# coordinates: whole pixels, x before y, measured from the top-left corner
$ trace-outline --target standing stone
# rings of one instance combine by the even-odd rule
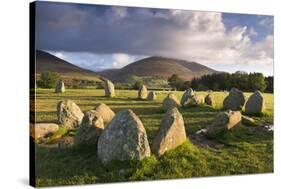
[[[55,91],[55,93],[64,93],[65,91],[65,89],[64,82],[60,80],[58,82],[57,80]]]
[[[38,123],[34,124],[31,124],[30,127],[30,135],[35,139],[36,139],[48,136],[48,135],[52,134],[57,131],[59,130],[59,126],[57,124],[51,123]]]
[[[263,112],[265,108],[265,101],[263,96],[261,92],[259,91],[255,91],[249,98],[247,102],[246,101],[245,109],[245,113],[248,114],[259,114]]]
[[[104,81],[105,83],[105,96],[108,97],[114,97],[115,95],[115,90],[114,85],[110,80],[106,80]]]
[[[242,91],[239,90],[235,88],[232,88],[230,92],[229,91],[229,95],[224,99],[223,105],[224,109],[229,109],[235,111],[241,110],[243,107],[245,103],[245,97]]]
[[[207,127],[207,136],[212,137],[214,137],[225,132],[225,131],[229,130],[238,125],[241,123],[242,116],[240,111],[233,111],[229,110],[227,111],[218,113],[215,118],[212,124]]]
[[[194,95],[194,92],[192,88],[188,88],[187,91],[186,89],[181,99],[181,105],[182,105],[190,98]]]
[[[186,135],[183,117],[180,113],[177,108],[172,108],[167,111],[162,120],[160,126],[154,139],[153,140],[151,149],[153,153],[159,156],[163,155],[164,153],[177,147],[182,144],[186,141]]]
[[[185,102],[183,102],[182,106],[184,107],[188,107],[197,106],[201,105],[205,103],[205,97],[202,95],[193,95],[192,97],[188,98],[187,98]]]
[[[171,108],[178,107],[176,108],[180,107],[180,103],[176,96],[172,93],[169,93],[165,99],[163,100],[163,104],[162,106],[164,110],[167,110]]]
[[[89,110],[84,116],[81,125],[79,128],[75,137],[75,143],[80,144],[85,144],[96,145],[97,142],[100,135],[104,128],[104,125],[102,117],[98,114],[98,112],[94,110]]]
[[[147,100],[152,101],[156,100],[157,98],[156,92],[152,91],[150,92],[149,93],[147,99]]]
[[[214,99],[212,95],[210,94],[208,94],[205,98],[205,102],[207,105],[212,106],[214,105]]]
[[[83,118],[84,114],[83,113],[80,109],[73,101],[67,100],[65,101],[60,101],[57,105],[57,113],[58,121],[59,123],[64,125],[66,128],[71,129],[79,127]]]
[[[110,107],[103,103],[102,103],[98,105],[95,109],[99,115],[100,115],[103,120],[104,123],[108,123],[112,120],[115,115],[115,114],[110,108]]]
[[[145,85],[143,85],[139,88],[138,95],[138,99],[146,99],[147,97],[147,89]]]
[[[150,156],[150,149],[147,137],[146,131],[140,119],[135,115],[133,111],[129,109],[130,110],[125,110],[119,111],[113,119],[104,130],[101,135],[98,141],[98,156],[104,164],[105,163],[111,160],[140,160],[146,157]]]

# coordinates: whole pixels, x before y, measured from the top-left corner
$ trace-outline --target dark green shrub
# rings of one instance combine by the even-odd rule
[[[44,88],[54,88],[56,84],[56,83],[60,78],[59,74],[55,72],[45,72],[41,73],[40,81],[37,83],[39,87]]]

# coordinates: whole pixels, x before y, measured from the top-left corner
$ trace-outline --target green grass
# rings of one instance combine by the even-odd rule
[[[192,140],[187,142],[176,149],[169,152],[158,159],[153,155],[141,161],[125,161],[127,162],[114,161],[106,165],[102,165],[96,156],[96,146],[76,146],[66,149],[59,149],[55,147],[48,147],[36,144],[36,186],[66,185],[129,181],[182,178],[209,176],[216,176],[240,174],[263,173],[273,172],[273,132],[267,132],[259,126],[267,124],[273,124],[273,94],[264,94],[266,101],[266,112],[260,117],[254,117],[257,122],[257,126],[240,126],[223,135],[218,138],[211,140],[213,148],[199,146],[196,142]],[[103,97],[104,93],[103,90],[91,89],[72,89],[63,94],[55,94],[52,90],[38,89],[36,93],[36,122],[56,122],[56,106],[57,102],[63,99],[69,99],[75,101],[84,112],[94,108],[97,104],[102,102],[107,104],[116,112],[122,109],[129,108],[133,110],[139,117],[145,126],[148,136],[149,143],[151,143],[154,135],[160,124],[161,118],[165,112],[161,108],[161,103],[167,94],[167,92],[158,92],[157,100],[152,102],[136,99],[137,91],[116,90],[116,97],[111,99]],[[188,136],[192,138],[196,132],[210,124],[221,107],[223,99],[227,94],[220,92],[214,92],[215,105],[214,108],[207,106],[188,108],[190,109],[179,109],[183,116]],[[51,143],[54,142],[61,136],[66,135],[75,134],[75,131],[68,132],[62,128],[47,140]],[[183,92],[175,92],[179,99]],[[196,93],[206,95],[206,92],[198,92]],[[245,93],[248,98],[250,93]]]

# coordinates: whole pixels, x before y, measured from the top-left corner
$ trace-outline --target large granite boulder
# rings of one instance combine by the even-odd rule
[[[65,92],[65,89],[64,82],[60,80],[58,82],[57,80],[55,91],[55,93],[61,93]]]
[[[80,125],[84,115],[82,111],[80,109],[73,101],[67,100],[65,101],[60,101],[57,105],[57,113],[58,121],[59,123],[64,125],[64,127],[69,129],[78,128]]]
[[[247,102],[246,101],[245,109],[245,113],[248,114],[259,114],[263,112],[265,108],[265,100],[261,92],[259,91],[255,91],[249,98]]]
[[[212,106],[214,105],[214,99],[212,95],[210,94],[208,94],[205,98],[205,102],[207,105]]]
[[[59,130],[59,125],[52,123],[37,123],[35,124],[30,124],[30,135],[35,139],[43,138],[48,136]]]
[[[205,97],[202,95],[194,95],[191,97],[186,99],[186,101],[182,103],[183,108],[184,107],[188,107],[197,106],[201,105],[205,103]]]
[[[96,145],[97,142],[99,137],[101,134],[104,128],[104,125],[102,117],[98,114],[98,112],[94,110],[91,110],[84,114],[84,116],[81,125],[79,128],[75,137],[75,143],[78,144],[83,144]]]
[[[104,80],[105,87],[104,85],[105,89],[105,96],[108,97],[114,97],[115,95],[115,88],[113,83],[109,80]]]
[[[146,99],[147,97],[147,89],[145,85],[143,85],[139,88],[138,93],[138,99]]]
[[[177,108],[181,106],[179,101],[176,96],[172,93],[169,93],[165,99],[164,98],[162,106],[164,110],[167,110],[172,108],[177,107]]]
[[[150,149],[147,137],[146,131],[140,119],[136,116],[132,110],[123,110],[118,112],[111,122],[109,123],[102,133],[98,141],[98,156],[103,163],[105,163],[111,160],[140,160],[146,157],[150,156]]]
[[[181,105],[182,105],[190,98],[194,95],[194,92],[192,88],[188,88],[187,91],[186,89],[181,99]]]
[[[163,155],[164,153],[177,147],[186,141],[186,135],[183,117],[176,107],[168,110],[162,119],[160,126],[155,137],[154,137],[151,149],[153,153],[159,156]]]
[[[212,124],[207,127],[207,136],[211,137],[215,137],[227,131],[240,124],[242,119],[242,116],[240,111],[233,111],[229,110],[227,111],[218,113],[215,118]]]
[[[241,110],[243,107],[245,103],[245,97],[242,91],[239,90],[235,88],[232,88],[228,96],[224,99],[223,104],[223,108],[225,109],[229,109],[235,111]]]
[[[147,97],[147,100],[152,101],[156,100],[157,98],[156,92],[153,91],[149,92],[149,93]]]
[[[112,120],[115,115],[115,114],[110,108],[110,107],[103,103],[102,103],[98,105],[95,109],[99,115],[100,115],[103,120],[104,123],[108,123]]]

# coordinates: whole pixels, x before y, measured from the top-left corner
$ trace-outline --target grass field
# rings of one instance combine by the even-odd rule
[[[258,173],[266,173],[273,172],[273,132],[267,132],[262,126],[268,124],[273,124],[273,94],[264,94],[266,101],[266,110],[263,116],[255,118],[258,126],[239,126],[224,135],[212,140],[203,138],[196,137],[196,131],[204,128],[211,123],[215,116],[220,110],[223,100],[227,93],[221,92],[214,92],[215,104],[214,108],[207,106],[197,107],[186,109],[180,109],[184,119],[189,140],[178,148],[167,153],[158,160],[154,155],[141,161],[125,161],[127,162],[114,161],[106,165],[102,165],[97,158],[95,146],[76,146],[66,149],[59,149],[55,147],[48,147],[40,145],[36,145],[36,186],[43,186],[82,184],[147,180],[185,178],[207,176],[215,176]],[[157,92],[157,100],[152,102],[136,99],[137,91],[117,90],[116,97],[111,99],[103,97],[105,91],[94,89],[78,89],[68,90],[63,94],[55,94],[53,90],[41,89],[37,89],[36,94],[36,122],[56,122],[56,106],[57,102],[63,99],[69,99],[77,103],[83,112],[93,109],[98,104],[102,102],[110,106],[116,112],[122,109],[129,108],[133,110],[143,123],[147,131],[149,143],[151,143],[154,135],[160,124],[161,118],[165,112],[161,108],[161,104],[168,92]],[[74,135],[75,131],[68,132],[62,129],[48,140],[52,143],[57,138],[63,135]],[[179,100],[184,92],[175,92]],[[197,94],[208,94],[205,92],[197,92]],[[244,93],[248,97],[251,93]]]

